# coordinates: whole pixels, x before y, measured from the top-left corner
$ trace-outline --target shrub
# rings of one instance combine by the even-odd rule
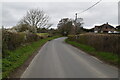
[[[2,45],[3,53],[5,53],[5,51],[9,50],[13,50],[20,46],[24,41],[24,35],[22,34],[23,35],[16,33],[12,33],[5,30],[4,30],[2,34],[2,41],[3,41]],[[4,54],[3,55],[4,57]]]
[[[68,36],[68,40],[69,38],[70,40],[78,42],[84,44],[94,47],[97,51],[102,51],[109,52],[117,54],[119,54],[120,50],[119,47],[120,49],[120,42],[119,44],[120,39],[120,35],[114,34],[83,34],[75,36],[71,35],[73,36]]]
[[[26,36],[26,43],[29,42],[33,42],[39,40],[41,38],[37,35],[32,33],[27,33]]]
[[[37,29],[35,28],[37,27],[31,26],[28,24],[19,24],[16,26],[12,28],[14,29],[18,32],[27,32],[36,33]]]
[[[3,41],[2,45],[2,49],[3,57],[8,56],[6,55],[10,55],[9,54],[7,50],[14,50],[19,47],[27,43],[33,42],[38,40],[41,38],[35,34],[31,33],[13,33],[6,30],[3,30],[2,37],[2,41]]]

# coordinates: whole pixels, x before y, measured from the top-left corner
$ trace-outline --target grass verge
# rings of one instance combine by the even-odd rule
[[[10,73],[12,72],[23,64],[32,54],[44,44],[48,41],[59,37],[60,36],[53,36],[55,37],[51,37],[44,39],[38,40],[40,41],[33,42],[30,44],[23,46],[22,46],[19,48],[13,51],[8,51],[6,52],[10,55],[9,56],[3,59],[2,60],[2,78],[6,78],[9,77]]]
[[[66,39],[65,42],[74,46],[92,55],[95,56],[104,61],[117,67],[119,66],[118,62],[119,60],[118,55],[116,55],[112,53],[106,52],[102,52],[95,50],[96,49],[92,47],[84,44],[80,44],[80,43],[73,41],[68,40],[70,39]]]

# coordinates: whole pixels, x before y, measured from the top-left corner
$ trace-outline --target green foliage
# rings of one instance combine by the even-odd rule
[[[37,32],[37,28],[34,26],[30,26],[29,24],[25,24],[21,23],[22,24],[18,24],[18,25],[13,27],[12,29],[14,29],[18,32],[27,32],[36,33]]]
[[[45,38],[49,36],[49,34],[47,33],[37,33],[38,36]]]
[[[68,18],[63,18],[65,19],[61,19],[58,24],[58,29],[60,33],[61,34],[65,36],[67,36],[69,34],[73,31],[73,27],[75,27],[71,24],[73,24],[73,21]]]
[[[60,37],[58,36],[53,36],[55,37],[50,37],[45,39],[39,40],[35,42],[33,42],[27,45],[23,46],[20,47],[13,51],[9,51],[8,49],[7,54],[9,54],[9,56],[5,57],[4,59],[3,57],[2,64],[2,77],[5,78],[9,76],[9,74],[17,68],[21,66],[33,53],[45,43],[49,40],[50,40]]]
[[[33,42],[38,40],[41,38],[35,34],[31,33],[15,33],[9,32],[5,30],[3,30],[2,37],[2,41],[3,41],[2,45],[2,49],[3,57],[8,56],[7,51],[8,50],[15,50],[17,48],[21,46],[23,46],[27,43]]]
[[[7,31],[4,31],[3,34],[3,39],[2,37],[3,44],[3,48],[2,46],[3,50],[3,54],[6,50],[14,50],[15,49],[23,43],[24,39],[24,34],[20,34],[22,35],[16,33],[12,33]],[[4,54],[3,55],[4,57]]]
[[[105,61],[114,65],[119,65],[118,62],[119,60],[118,55],[108,52],[104,52],[98,51],[93,47],[83,44],[73,41],[72,41],[68,39],[65,40],[65,41],[70,44],[83,50],[84,51],[89,53],[95,56],[96,56],[101,59]]]
[[[115,65],[118,65],[118,61],[119,61],[118,55],[112,53],[104,52],[96,52],[97,55],[101,57],[103,58],[101,59],[105,59],[104,60],[109,62]]]
[[[112,53],[119,54],[120,50],[119,48],[120,46],[119,40],[120,42],[120,35],[110,34],[79,34],[81,35],[76,35],[68,36],[68,39],[74,41],[78,42],[79,43],[88,45],[93,47],[98,51],[108,52]]]
[[[82,44],[72,41],[71,41],[68,39],[64,40],[68,43],[80,48],[81,48],[86,51],[90,52],[94,52],[95,50],[96,49],[92,47],[87,45]]]
[[[40,33],[47,33],[48,31],[48,29],[46,28],[37,28],[37,32]]]
[[[37,41],[38,40],[42,38],[37,35],[32,33],[27,33],[25,37],[26,37],[26,43],[31,42]]]
[[[60,20],[57,26],[60,34],[63,34],[61,35],[65,36],[73,34],[79,34],[83,32],[83,27],[81,26],[85,23],[83,23],[83,18],[77,18],[74,20],[75,19],[64,18]]]

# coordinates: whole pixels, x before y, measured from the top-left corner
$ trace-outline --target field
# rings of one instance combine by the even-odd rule
[[[37,33],[37,35],[41,37],[46,37],[50,35],[47,33]]]

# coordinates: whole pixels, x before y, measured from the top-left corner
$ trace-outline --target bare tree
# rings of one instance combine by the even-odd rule
[[[54,24],[50,23],[46,25],[48,26],[46,28],[48,29]]]
[[[43,10],[36,9],[32,9],[30,10],[29,10],[25,16],[24,15],[23,19],[20,20],[20,24],[27,24],[31,26],[32,27],[38,28],[42,28],[42,27],[46,26],[49,20],[49,16],[46,15]]]

